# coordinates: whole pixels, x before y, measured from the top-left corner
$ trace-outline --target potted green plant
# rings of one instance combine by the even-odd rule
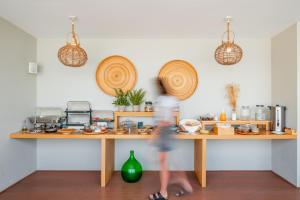
[[[133,90],[128,93],[128,97],[130,102],[132,106],[132,111],[136,112],[139,111],[140,111],[140,106],[144,101],[145,96],[146,92],[142,89],[137,89],[139,90]]]
[[[128,100],[128,92],[125,92],[121,89],[114,89],[116,94],[115,99],[112,104],[118,107],[118,111],[120,111],[121,112],[126,110],[126,106],[129,106],[130,104]]]

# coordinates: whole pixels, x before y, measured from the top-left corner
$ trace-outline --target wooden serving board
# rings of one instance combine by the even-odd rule
[[[82,134],[87,135],[96,135],[105,134],[109,132],[107,129],[106,131],[96,132],[82,132]]]
[[[234,134],[243,135],[260,135],[263,133],[257,132],[247,132],[249,133],[243,132],[237,132]]]

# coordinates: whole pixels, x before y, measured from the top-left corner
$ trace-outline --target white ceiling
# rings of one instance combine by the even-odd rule
[[[269,37],[282,30],[300,19],[300,0],[0,0],[0,16],[13,23],[29,33],[39,38],[64,38],[69,30],[70,21],[68,19],[68,15],[75,15],[79,18],[77,30],[80,37],[89,38],[98,38],[102,37],[109,38],[170,38],[186,37],[197,38],[211,38],[220,37],[224,29],[224,23],[223,18],[228,15],[233,16],[233,28],[238,37]]]

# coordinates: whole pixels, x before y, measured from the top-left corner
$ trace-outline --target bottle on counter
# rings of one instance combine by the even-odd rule
[[[226,121],[227,119],[226,113],[224,109],[222,109],[222,113],[221,111],[219,119],[221,121]]]
[[[233,109],[231,115],[231,119],[232,121],[236,121],[237,119],[237,113],[235,109]]]
[[[27,123],[27,121],[25,120],[23,121],[23,125],[21,131],[21,132],[26,133],[28,132]]]

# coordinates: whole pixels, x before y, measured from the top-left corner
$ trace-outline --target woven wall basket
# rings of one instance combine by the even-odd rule
[[[176,97],[180,100],[184,100],[192,96],[196,89],[198,84],[198,77],[197,72],[193,66],[189,63],[183,60],[174,60],[165,64],[160,71],[158,77],[164,79],[164,83],[168,93]]]
[[[104,59],[98,66],[96,73],[96,81],[99,87],[107,94],[111,96],[115,96],[116,95],[114,89],[121,89],[125,92],[134,88],[137,78],[137,73],[135,68],[132,62],[128,59],[122,56],[114,55],[116,56],[111,56]]]

